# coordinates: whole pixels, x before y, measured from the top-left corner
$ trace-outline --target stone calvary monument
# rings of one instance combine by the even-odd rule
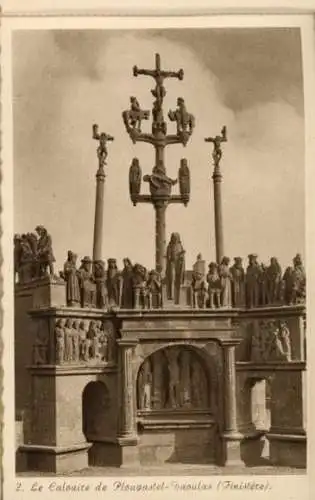
[[[55,275],[52,239],[45,227],[39,225],[33,233],[14,236],[15,300],[15,362],[17,449],[17,470],[64,473],[92,466],[121,466],[166,465],[172,463],[229,465],[233,464],[258,465],[264,463],[297,467],[306,467],[305,377],[306,369],[305,272],[300,254],[294,257],[292,266],[283,271],[276,257],[271,257],[269,265],[259,263],[257,254],[249,254],[246,270],[241,257],[235,257],[233,265],[224,253],[221,184],[222,143],[227,141],[227,129],[223,126],[221,135],[205,139],[213,145],[213,164],[216,262],[207,263],[199,253],[191,270],[186,269],[184,242],[175,231],[166,245],[166,214],[169,203],[181,203],[187,207],[190,197],[190,173],[187,159],[181,159],[177,179],[168,177],[164,156],[165,148],[173,144],[187,145],[196,121],[187,109],[184,98],[178,98],[176,108],[168,112],[168,119],[174,123],[174,134],[169,134],[162,104],[167,91],[164,85],[167,78],[184,79],[184,71],[162,71],[160,57],[157,53],[154,70],[133,68],[134,76],[149,76],[154,79],[151,133],[142,132],[143,123],[150,119],[150,110],[142,110],[136,97],[130,97],[130,108],[122,113],[123,122],[133,143],[141,141],[152,145],[156,151],[152,173],[142,176],[139,158],[133,158],[129,171],[130,198],[133,204],[152,203],[155,213],[155,269],[150,269],[125,257],[122,270],[114,257],[102,261],[103,210],[107,144],[113,137],[93,126],[93,139],[98,140],[93,257],[83,256],[79,267],[76,252],[69,250],[62,271]],[[141,194],[142,181],[148,182],[150,194]],[[177,183],[180,194],[171,193]]]

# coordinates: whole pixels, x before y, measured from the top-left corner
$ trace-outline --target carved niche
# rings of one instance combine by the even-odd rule
[[[251,361],[254,362],[260,363],[276,361],[291,361],[291,336],[290,331],[286,323],[282,321],[266,320],[260,320],[254,329],[252,336],[251,349]]]
[[[176,345],[167,347],[159,350],[147,357],[142,363],[138,371],[137,386],[137,395],[138,409],[146,411],[159,410],[174,410],[187,409],[191,410],[198,409],[205,409],[209,407],[209,385],[207,373],[202,359],[197,355],[195,351],[185,346]]]

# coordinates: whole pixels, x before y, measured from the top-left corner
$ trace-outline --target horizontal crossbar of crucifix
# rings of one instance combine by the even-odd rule
[[[132,198],[133,203],[149,203],[154,204],[155,202],[162,201],[166,201],[169,203],[167,204],[176,203],[182,203],[186,202],[181,195],[173,195],[168,197],[166,196],[160,196],[144,195],[137,195]]]

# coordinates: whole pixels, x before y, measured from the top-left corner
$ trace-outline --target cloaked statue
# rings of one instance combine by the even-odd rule
[[[108,297],[108,302],[109,306],[119,306],[120,300],[120,276],[119,271],[117,266],[117,262],[115,258],[108,258],[107,277],[106,282]]]
[[[180,167],[178,172],[179,188],[180,194],[182,199],[185,206],[188,204],[190,197],[190,173],[187,160],[186,158],[182,158],[180,163]]]
[[[61,273],[62,278],[66,281],[66,294],[67,306],[71,307],[80,305],[80,291],[79,278],[77,269],[76,265],[77,259],[77,255],[73,252],[69,250],[68,253],[68,258],[64,264],[64,268],[63,273]]]
[[[38,234],[39,238],[37,242],[37,250],[38,272],[39,277],[47,275],[47,267],[49,270],[49,274],[52,275],[54,274],[54,266],[55,258],[53,253],[52,244],[52,238],[48,233],[45,227],[40,225],[35,228],[36,233]]]
[[[121,275],[120,299],[119,304],[121,308],[128,309],[133,309],[133,266],[131,260],[127,257],[123,259],[123,264],[124,266]]]
[[[81,303],[81,307],[85,308],[88,307],[96,307],[96,287],[92,271],[92,261],[90,257],[86,256],[81,260],[81,265],[78,271],[79,283],[80,287]]]
[[[140,193],[141,187],[142,173],[138,158],[133,158],[129,171],[129,189],[131,201],[132,201],[135,206],[136,204],[136,199],[137,197]]]
[[[192,283],[191,281],[192,293],[192,303],[193,307],[197,309],[201,308],[202,309],[206,307],[208,295],[207,291],[208,287],[207,282],[205,278],[206,272],[206,266],[205,262],[202,258],[202,254],[197,254],[197,259],[193,266]]]
[[[181,242],[179,233],[174,232],[171,235],[170,241],[167,247],[166,264],[166,274],[167,294],[168,300],[175,300],[175,303],[178,304],[180,295],[180,286],[184,283],[185,271],[185,251]]]

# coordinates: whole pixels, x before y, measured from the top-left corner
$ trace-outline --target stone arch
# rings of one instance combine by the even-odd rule
[[[210,362],[210,355],[203,349],[204,345],[199,346],[191,343],[175,342],[156,346],[147,346],[144,356],[141,356],[136,376],[137,390],[137,406],[139,410],[151,410],[184,409],[190,410],[209,409],[213,406],[213,400],[210,396],[217,387],[217,380],[216,371]]]
[[[82,392],[82,430],[86,440],[91,442],[97,440],[102,434],[103,429],[106,424],[106,415],[108,414],[110,407],[110,394],[107,385],[101,381],[90,381],[84,388]]]

